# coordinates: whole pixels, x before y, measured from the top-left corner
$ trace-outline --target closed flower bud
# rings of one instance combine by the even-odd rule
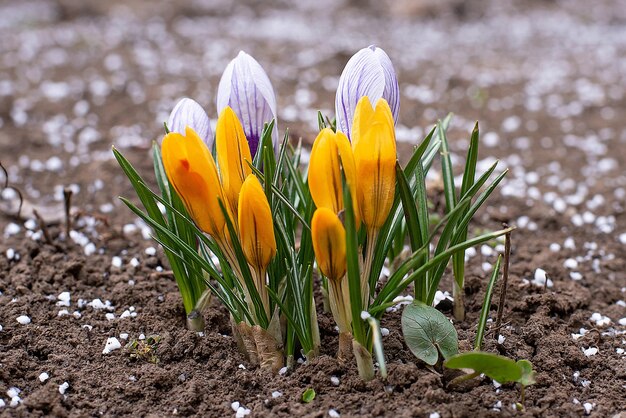
[[[341,132],[334,133],[330,128],[325,128],[318,135],[312,147],[309,164],[308,181],[312,198],[318,208],[325,207],[337,214],[344,209],[343,194],[342,169],[351,192],[357,227],[360,223],[358,212],[358,203],[356,197],[356,169],[351,146],[347,137]]]
[[[182,98],[176,105],[170,114],[167,125],[169,131],[185,135],[185,128],[189,125],[205,143],[210,150],[214,140],[209,118],[203,108],[195,101],[189,98]]]
[[[267,75],[259,63],[251,56],[242,51],[227,66],[219,83],[217,97],[217,109],[220,114],[225,107],[230,106],[234,111],[243,125],[243,129],[249,143],[251,154],[255,155],[257,151],[263,130],[265,124],[276,118],[276,100],[273,88]],[[272,135],[272,141],[275,149],[278,141],[278,131],[275,123]]]
[[[211,154],[205,143],[191,128],[187,127],[184,135],[173,131],[165,136],[162,143],[162,154],[163,164],[169,181],[184,203],[185,207],[200,229],[219,240],[224,235],[225,219],[223,212],[219,204],[219,200],[225,200],[215,163]]]
[[[384,98],[390,106],[394,122],[397,121],[399,110],[399,90],[398,81],[392,64],[388,56],[383,50],[372,45],[359,51],[351,57],[343,71],[340,78],[335,101],[336,112],[337,130],[344,132],[352,141],[353,136],[351,131],[357,104],[361,97],[368,96],[372,104],[376,103],[380,98]]]
[[[238,223],[240,239],[244,254],[249,264],[259,271],[264,271],[276,253],[276,244],[273,226],[273,220],[271,210],[263,188],[255,175],[251,174],[246,179],[243,184],[239,195],[238,214]]]
[[[323,274],[331,280],[338,281],[342,279],[346,272],[346,241],[345,230],[337,215],[330,209],[323,207],[317,209],[312,217],[311,228],[312,240],[315,254],[318,266]]]
[[[231,108],[227,106],[223,110],[219,116],[216,129],[216,152],[223,188],[233,213],[237,214],[237,204],[241,187],[246,178],[252,171],[249,164],[252,160],[249,147],[241,124],[237,116]]]
[[[389,213],[394,199],[395,189],[395,165],[397,160],[395,135],[391,110],[385,99],[379,99],[374,110],[368,98],[364,96],[359,102],[356,110],[353,130],[356,135],[352,143],[356,170],[356,175],[358,179],[356,191],[358,206],[363,223],[369,228],[379,229],[385,221]]]

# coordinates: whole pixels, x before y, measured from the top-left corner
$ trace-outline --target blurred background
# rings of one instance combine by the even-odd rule
[[[116,146],[151,179],[150,142],[162,136],[162,124],[178,99],[187,95],[202,104],[212,120],[216,119],[215,98],[219,78],[226,64],[242,49],[254,56],[265,68],[277,93],[280,132],[289,127],[293,139],[311,143],[317,131],[317,109],[333,117],[334,94],[342,68],[354,51],[374,43],[387,51],[398,73],[402,98],[397,135],[401,152],[418,143],[438,119],[455,112],[450,134],[455,161],[461,163],[475,119],[481,123],[483,167],[499,157],[512,170],[501,190],[502,201],[489,214],[499,219],[513,219],[534,230],[555,219],[571,228],[586,226],[601,234],[626,229],[623,213],[626,157],[626,1],[470,0],[296,1],[233,1],[208,0],[152,1],[17,0],[0,2],[0,160],[7,169],[10,183],[20,188],[27,200],[46,207],[61,204],[63,187],[70,186],[75,192],[74,203],[83,210],[115,218],[115,222],[132,221],[131,213],[114,197],[133,193],[112,156],[111,145]]]

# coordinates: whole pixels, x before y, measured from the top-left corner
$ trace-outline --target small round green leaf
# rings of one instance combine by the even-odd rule
[[[535,374],[533,370],[532,365],[529,360],[517,360],[517,364],[522,370],[522,376],[519,381],[520,384],[524,386],[529,386],[535,384],[536,382],[534,378]]]
[[[436,309],[423,303],[416,301],[411,304],[406,306],[402,315],[402,329],[406,344],[416,357],[430,365],[435,365],[439,358],[439,353],[446,359],[453,356],[458,353],[458,338],[456,330],[449,320],[440,312]]]
[[[490,378],[500,383],[515,382],[521,383],[522,378],[525,372],[525,367],[530,366],[530,373],[532,377],[532,367],[529,362],[525,361],[529,365],[520,366],[519,362],[516,362],[506,357],[495,354],[483,352],[468,352],[457,355],[446,360],[443,366],[453,369],[471,369],[479,373],[483,373]]]
[[[302,395],[302,401],[306,403],[310,403],[311,402],[315,399],[316,393],[314,389],[313,388],[309,388],[305,390]]]

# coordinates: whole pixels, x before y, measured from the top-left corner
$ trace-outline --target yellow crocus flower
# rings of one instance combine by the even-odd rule
[[[216,128],[216,149],[217,157],[223,188],[233,213],[237,213],[237,208],[240,190],[244,181],[252,171],[249,165],[252,161],[250,149],[240,121],[234,111],[228,106],[223,109],[219,116]]]
[[[263,188],[257,178],[254,174],[250,174],[244,181],[240,191],[238,203],[238,219],[239,235],[243,251],[249,264],[259,272],[264,272],[277,251],[273,225],[273,220],[271,210]]]
[[[311,230],[313,246],[318,266],[324,275],[331,280],[337,282],[341,280],[346,272],[346,241],[345,230],[341,222],[335,212],[325,207],[321,207],[316,210],[313,216],[311,224]]]
[[[357,105],[353,128],[352,145],[358,181],[356,191],[358,206],[363,223],[370,229],[378,229],[383,225],[390,211],[393,202],[395,191],[395,168],[397,156],[393,117],[388,104],[384,99],[379,99],[374,110],[367,97],[362,97]]]
[[[221,239],[224,234],[225,218],[222,210],[219,204],[219,200],[225,201],[224,195],[214,160],[206,145],[193,129],[186,127],[184,135],[172,132],[165,136],[162,143],[162,155],[163,163],[168,179],[184,203],[185,207],[200,229],[217,239]]]
[[[356,169],[352,150],[347,136],[340,132],[335,133],[329,128],[325,128],[318,135],[313,145],[309,162],[308,181],[312,198],[318,208],[324,207],[330,209],[336,214],[344,210],[343,193],[343,187],[341,169],[342,169],[351,192],[356,219],[357,229],[360,224],[356,194]]]

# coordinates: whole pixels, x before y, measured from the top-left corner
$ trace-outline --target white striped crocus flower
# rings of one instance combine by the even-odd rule
[[[227,66],[222,76],[218,87],[217,100],[217,109],[219,114],[228,106],[232,108],[241,122],[253,157],[256,153],[265,124],[270,122],[276,118],[276,97],[271,83],[266,73],[258,62],[247,53],[241,51]],[[278,136],[278,131],[275,123],[272,135],[272,141],[275,149],[277,148]]]
[[[211,150],[213,144],[214,138],[210,123],[209,117],[202,107],[195,101],[189,98],[182,98],[175,106],[170,115],[167,124],[168,131],[185,135],[187,125],[193,129]]]
[[[397,77],[393,66],[387,54],[380,48],[372,45],[360,50],[350,58],[340,77],[335,101],[337,129],[351,138],[352,123],[357,104],[362,97],[367,96],[371,103],[377,103],[380,98],[385,99],[391,108],[394,122],[397,122],[399,110],[399,87]]]

